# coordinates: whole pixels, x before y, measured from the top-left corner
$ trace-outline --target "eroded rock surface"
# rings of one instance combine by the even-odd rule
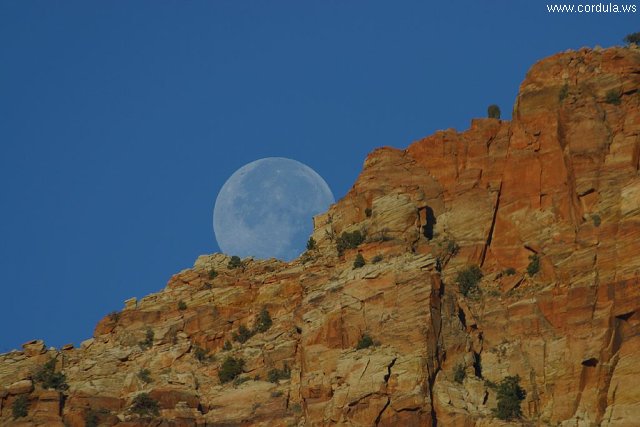
[[[512,122],[478,118],[466,132],[443,131],[412,144],[405,150],[381,147],[370,154],[356,183],[344,198],[314,219],[317,247],[292,262],[245,260],[242,268],[228,269],[229,258],[219,254],[200,257],[192,268],[173,276],[164,290],[139,300],[128,300],[123,311],[106,316],[80,348],[47,349],[41,341],[28,342],[21,351],[0,355],[0,425],[84,426],[88,420],[103,425],[228,425],[478,426],[509,425],[493,417],[497,394],[490,384],[517,373],[527,394],[521,405],[524,419],[510,425],[634,426],[640,418],[640,276],[640,50],[629,48],[564,52],[538,62],[529,72],[519,91]],[[455,282],[456,273],[472,263],[480,266],[484,275],[477,292],[462,296]],[[45,390],[34,374],[53,357],[57,372],[64,372],[68,388]],[[134,397],[145,391],[159,406],[158,416],[140,416],[129,411]],[[251,330],[265,308],[274,324],[241,343],[232,339],[242,324]],[[222,384],[218,375],[225,358],[243,359],[242,372],[235,380]],[[359,247],[336,250],[341,233],[359,230],[367,238]],[[27,416],[13,419],[13,409],[17,399],[27,400]],[[539,259],[539,272],[526,274],[533,255]],[[361,269],[352,266],[358,252],[368,261]],[[463,367],[464,380],[454,381],[455,366]],[[361,349],[366,335],[374,344]]]

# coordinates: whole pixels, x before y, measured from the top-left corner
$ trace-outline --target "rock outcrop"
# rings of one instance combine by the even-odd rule
[[[521,87],[511,122],[477,118],[466,132],[441,131],[402,150],[384,147],[371,152],[355,185],[344,198],[313,220],[316,247],[292,262],[245,260],[240,268],[229,268],[227,255],[200,256],[193,267],[174,276],[162,292],[127,302],[123,311],[106,316],[80,348],[47,349],[41,341],[26,343],[22,351],[0,355],[0,425],[165,425],[169,426],[220,425],[488,426],[501,425],[634,426],[640,418],[640,307],[640,52],[634,48],[569,51],[540,61],[531,69]],[[522,419],[501,422],[495,416],[497,382],[516,374],[527,395],[521,403]],[[464,295],[456,285],[457,273],[471,265],[480,266],[483,276],[477,288]],[[53,358],[67,384],[47,387],[38,371]],[[135,397],[143,393],[159,407],[132,411]],[[229,371],[224,361],[230,358],[244,361],[239,372]],[[356,230],[365,236],[364,243],[342,238]],[[26,406],[25,416],[13,418],[17,400]],[[353,266],[358,253],[368,262],[361,269]],[[274,323],[264,323],[265,311]]]

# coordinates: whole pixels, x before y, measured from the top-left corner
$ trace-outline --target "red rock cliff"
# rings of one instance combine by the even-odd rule
[[[461,134],[449,129],[414,143],[405,150],[381,147],[369,155],[351,192],[314,221],[317,247],[291,263],[246,260],[241,268],[229,269],[226,255],[201,256],[192,268],[175,275],[163,291],[126,304],[124,311],[105,317],[81,348],[45,349],[41,342],[27,343],[22,351],[0,355],[0,424],[84,426],[87,420],[106,425],[343,425],[488,426],[503,423],[495,418],[496,392],[492,384],[516,374],[527,394],[521,405],[523,419],[509,421],[510,425],[636,425],[640,415],[640,334],[640,50],[631,47],[561,53],[536,63],[521,86],[511,122],[489,119],[473,120],[471,128]],[[46,389],[36,373],[53,356],[69,388]],[[473,263],[484,273],[477,289],[463,296],[456,282],[457,273]],[[143,416],[130,412],[134,397],[144,392],[158,405],[157,415]],[[233,381],[222,383],[220,375],[226,358],[245,361]],[[359,246],[336,249],[343,232],[357,231],[367,237]],[[238,338],[241,326],[255,326],[264,307],[274,322]],[[13,409],[18,398],[27,403],[26,416],[13,419]],[[358,252],[368,262],[363,268],[352,268]]]

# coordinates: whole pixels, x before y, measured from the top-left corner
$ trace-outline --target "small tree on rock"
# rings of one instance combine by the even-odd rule
[[[367,348],[374,345],[374,341],[373,340],[369,335],[365,333],[361,337],[358,342],[355,349],[359,350]]]
[[[242,344],[249,340],[253,335],[253,332],[250,330],[244,325],[240,325],[240,326],[237,333],[233,333],[233,339],[238,342]]]
[[[619,91],[612,89],[607,92],[605,98],[605,102],[609,104],[616,105],[620,105],[621,103],[621,97]]]
[[[151,371],[148,369],[142,369],[138,372],[137,376],[140,380],[147,384],[152,382]]]
[[[25,417],[28,415],[28,411],[29,405],[28,399],[26,395],[21,395],[15,399],[12,405],[12,414],[14,419]]]
[[[307,242],[306,247],[307,250],[312,250],[316,248],[316,242],[314,238],[312,237],[310,237]]]
[[[275,368],[269,371],[267,375],[268,380],[273,383],[277,383],[281,379],[289,379],[291,376],[291,370],[285,361],[283,368],[279,369]]]
[[[337,238],[336,243],[336,247],[339,255],[342,255],[346,249],[353,249],[357,247],[364,242],[365,236],[358,230],[351,232],[344,232]]]
[[[456,276],[456,283],[458,284],[460,292],[465,296],[476,291],[478,287],[478,284],[483,275],[479,267],[475,265],[471,265],[458,272]]]
[[[363,267],[366,263],[366,262],[362,254],[358,253],[354,261],[353,266],[354,269]]]
[[[529,276],[533,276],[539,272],[540,268],[540,258],[538,254],[534,254],[529,257],[530,262],[527,267],[527,272]]]
[[[40,383],[43,388],[48,389],[53,389],[61,391],[67,389],[66,378],[64,374],[60,372],[55,372],[56,360],[52,358],[41,367],[35,374],[33,378],[36,382]]]
[[[520,378],[517,374],[516,376],[506,376],[497,386],[497,407],[494,411],[495,416],[503,420],[510,420],[520,418],[522,414],[520,405],[522,400],[526,397],[526,392],[519,384]]]
[[[636,45],[640,45],[640,32],[636,32],[634,33],[629,34],[624,38],[624,42],[630,45],[632,44]]]
[[[229,270],[230,269],[235,269],[243,266],[242,259],[241,261],[240,257],[233,255],[230,259],[227,266]]]
[[[154,338],[155,335],[153,330],[151,328],[147,328],[144,340],[139,342],[139,346],[144,350],[151,348],[153,346]]]
[[[500,119],[501,115],[501,112],[499,106],[495,104],[493,104],[489,106],[487,110],[489,119],[490,118],[497,119]]]
[[[263,307],[257,319],[256,323],[254,327],[255,331],[261,333],[265,332],[271,327],[273,322],[271,317],[267,309]]]
[[[133,399],[132,404],[130,408],[130,412],[137,414],[141,416],[159,416],[159,406],[158,402],[154,399],[147,393],[140,393]]]
[[[201,347],[196,345],[193,350],[194,356],[199,362],[206,362],[212,359],[207,350]]]
[[[236,378],[242,373],[243,369],[245,363],[243,359],[237,359],[229,355],[224,361],[222,365],[219,370],[218,375],[221,383],[226,383],[232,381]]]

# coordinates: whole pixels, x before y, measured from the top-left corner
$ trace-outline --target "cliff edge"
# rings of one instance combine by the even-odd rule
[[[106,316],[80,348],[47,349],[41,341],[26,342],[22,351],[0,355],[0,425],[99,425],[228,426],[351,425],[355,426],[634,425],[640,415],[640,301],[640,48],[613,48],[564,52],[535,63],[521,86],[511,121],[476,118],[466,132],[442,131],[412,144],[405,150],[382,147],[368,155],[361,173],[348,195],[313,220],[315,247],[293,262],[245,260],[234,268],[223,254],[200,256],[193,267],[174,275],[162,292],[127,302],[123,311]],[[526,394],[520,405],[523,418],[506,421],[496,419],[496,383],[516,374]],[[460,287],[460,273],[478,265],[483,276],[467,288]],[[365,266],[353,265],[361,255]]]

